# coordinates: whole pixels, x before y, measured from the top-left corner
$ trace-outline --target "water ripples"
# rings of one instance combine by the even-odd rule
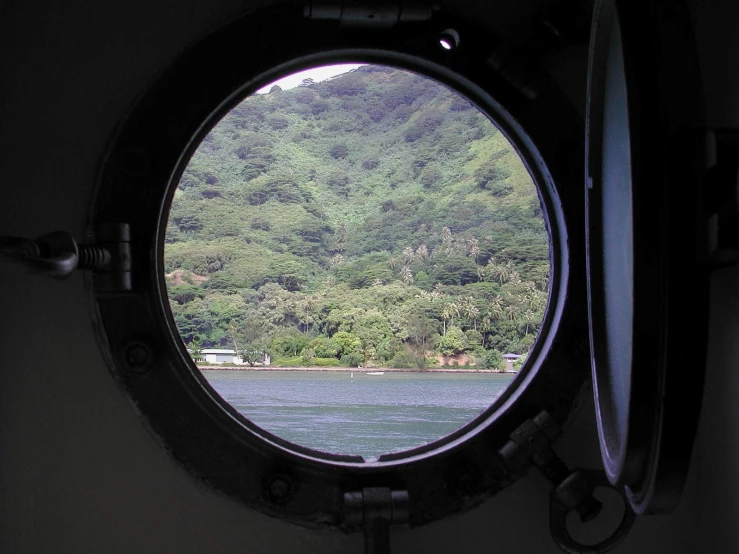
[[[210,385],[230,404],[245,417],[271,433],[301,446],[326,452],[374,457],[383,453],[410,449],[436,440],[458,429],[476,417],[504,391],[514,378],[511,374],[390,373],[375,377],[356,371],[351,379],[349,372],[247,371],[203,371]]]

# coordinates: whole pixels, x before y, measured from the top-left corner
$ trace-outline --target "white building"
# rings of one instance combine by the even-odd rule
[[[235,351],[231,349],[202,349],[201,351],[203,359],[208,363],[214,364],[231,363],[241,363],[241,358],[237,358],[235,355]]]
[[[238,365],[245,365],[246,363],[241,356],[237,356],[235,350],[231,349],[201,349],[201,355],[206,363],[215,364],[232,363]],[[271,361],[269,354],[264,353],[264,360],[261,364],[257,363],[256,365],[262,365],[266,366],[270,365]]]

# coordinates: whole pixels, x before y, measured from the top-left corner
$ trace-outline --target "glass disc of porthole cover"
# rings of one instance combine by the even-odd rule
[[[185,168],[171,204],[164,257],[169,302],[182,340],[207,381],[223,399],[254,424],[290,442],[319,451],[375,458],[383,453],[411,449],[439,439],[465,425],[490,406],[516,376],[538,334],[548,299],[549,242],[537,188],[514,147],[486,116],[462,96],[428,77],[378,64],[313,68],[273,83],[240,102],[206,135]]]

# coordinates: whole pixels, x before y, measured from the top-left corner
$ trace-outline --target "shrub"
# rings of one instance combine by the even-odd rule
[[[361,365],[363,361],[363,356],[357,352],[352,352],[343,355],[340,360],[340,365],[346,367],[357,367]]]
[[[340,361],[335,358],[323,358],[317,357],[312,359],[312,365],[320,367],[341,367]]]
[[[390,362],[390,367],[397,368],[415,368],[417,365],[415,357],[410,352],[406,351],[401,351],[396,354]]]
[[[311,365],[316,358],[315,351],[309,348],[305,348],[301,354],[301,363],[307,365]]]
[[[483,363],[483,367],[487,369],[502,369],[506,366],[502,355],[500,351],[496,349],[492,349],[487,352]]]
[[[490,191],[493,196],[499,197],[503,197],[508,195],[513,191],[513,187],[510,183],[504,182],[489,182],[485,188]]]
[[[333,358],[335,359],[342,347],[338,343],[329,338],[319,337],[312,340],[309,345],[309,348],[315,352],[316,359],[326,358],[324,359]]]
[[[279,367],[294,367],[303,365],[303,361],[302,357],[298,356],[286,358],[279,358],[272,360],[272,365]]]

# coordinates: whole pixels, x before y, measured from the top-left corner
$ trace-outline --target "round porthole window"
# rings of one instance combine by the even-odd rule
[[[343,495],[371,486],[407,491],[410,524],[418,524],[473,505],[516,478],[497,453],[515,428],[544,409],[562,425],[588,373],[584,276],[569,270],[583,265],[582,253],[569,248],[583,239],[578,163],[582,150],[577,120],[553,87],[542,80],[535,95],[521,93],[489,68],[474,27],[426,22],[399,31],[357,32],[268,11],[236,22],[183,54],[143,97],[124,122],[104,164],[90,230],[99,234],[116,222],[130,228],[131,289],[118,291],[97,274],[91,282],[104,346],[113,372],[168,450],[195,475],[253,507],[307,525],[343,525]],[[243,58],[244,37],[249,37],[250,56]]]
[[[267,85],[232,108],[208,133],[185,166],[172,201],[163,253],[169,301],[180,336],[211,387],[249,421],[277,436],[313,450],[373,458],[430,444],[471,422],[505,392],[523,366],[543,322],[549,291],[550,255],[544,210],[535,185],[516,149],[485,114],[460,95],[433,80],[402,69],[373,64],[339,65],[310,68]]]

